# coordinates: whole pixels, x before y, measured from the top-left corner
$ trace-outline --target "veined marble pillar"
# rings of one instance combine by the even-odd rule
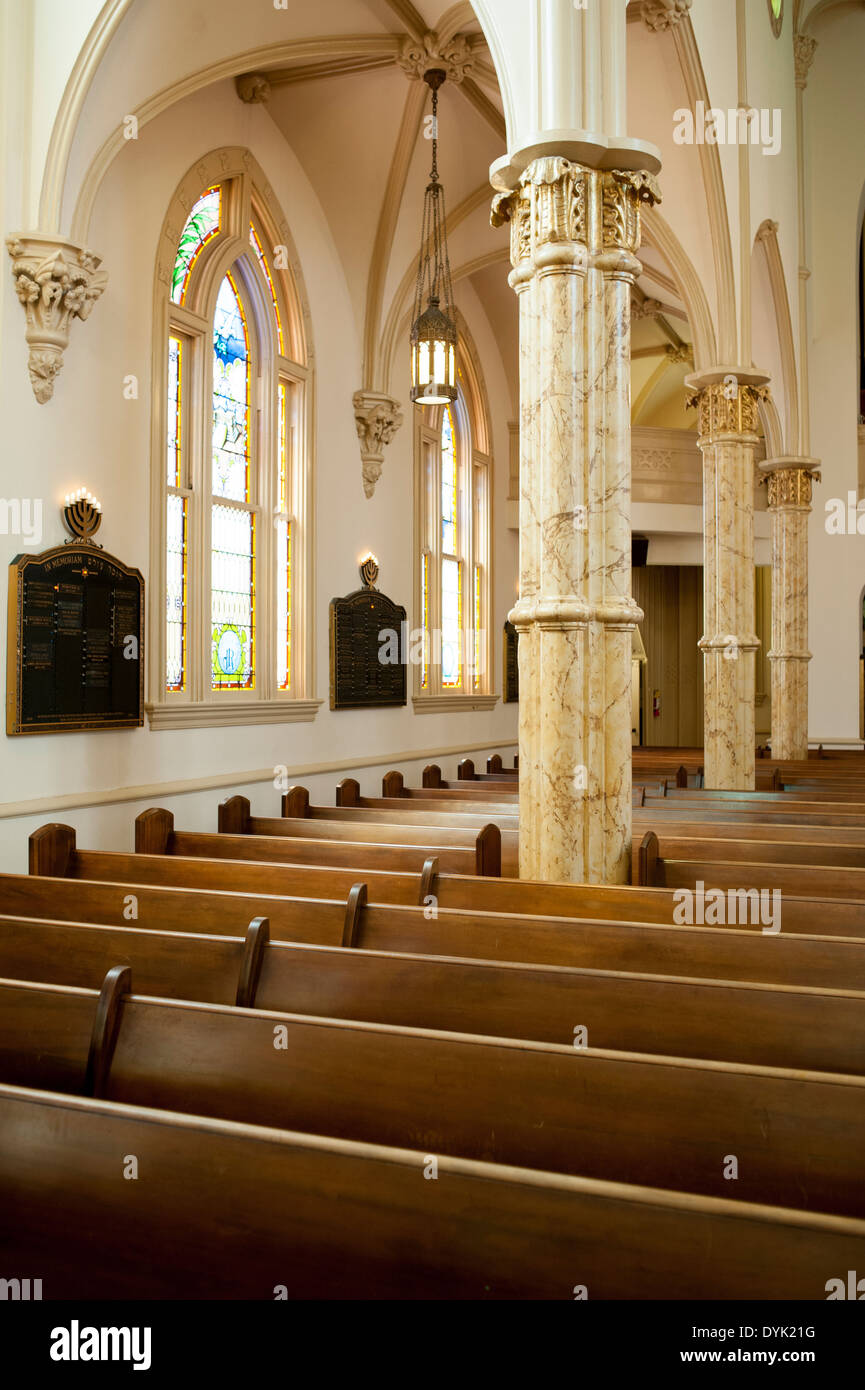
[[[520,597],[510,617],[520,634],[520,875],[551,881],[626,882],[629,876],[631,829],[631,680],[632,630],[643,615],[631,596],[630,464],[630,288],[638,272],[639,208],[660,198],[656,183],[648,172],[599,171],[556,155],[531,161],[512,190],[495,198],[493,222],[511,221],[511,283],[519,297],[521,398]]]
[[[753,790],[755,782],[755,653],[759,645],[755,629],[753,512],[757,411],[767,377],[753,370],[729,368],[697,373],[685,379],[693,393],[688,403],[700,407],[699,444],[703,457],[704,597],[704,634],[699,644],[704,656],[704,771],[706,788],[729,790]]]
[[[819,478],[819,462],[814,458],[781,457],[767,460],[759,466],[765,477],[772,523],[772,645],[768,655],[771,668],[772,756],[777,759],[806,759],[808,754],[808,663],[812,656],[808,649],[808,524],[813,478]]]

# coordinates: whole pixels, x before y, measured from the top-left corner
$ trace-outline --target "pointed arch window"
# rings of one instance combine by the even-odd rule
[[[497,698],[492,692],[490,623],[489,619],[491,586],[490,547],[491,466],[479,383],[460,372],[458,401],[436,411],[416,409],[418,611],[422,636],[421,660],[417,665],[414,704],[419,713],[462,703],[489,708]]]
[[[161,301],[159,372],[165,387],[156,409],[164,428],[158,487],[158,553],[153,556],[163,593],[158,630],[151,632],[151,723],[165,727],[312,718],[320,702],[311,698],[310,625],[303,607],[308,593],[308,404],[310,376],[297,286],[289,270],[288,246],[273,233],[277,221],[257,191],[246,161],[236,173],[212,182],[186,202],[188,213],[159,279],[169,290]]]

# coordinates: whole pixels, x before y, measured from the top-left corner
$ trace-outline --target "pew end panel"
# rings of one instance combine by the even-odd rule
[[[248,833],[251,817],[251,808],[249,798],[237,795],[224,799],[218,806],[218,833],[243,834]]]
[[[30,875],[59,878],[69,877],[76,850],[76,833],[73,827],[60,823],[50,823],[36,829],[30,836],[28,843],[28,871]]]
[[[172,812],[159,808],[149,808],[140,814],[135,820],[135,854],[144,854],[163,855],[169,852],[169,848],[174,829],[174,818]]]

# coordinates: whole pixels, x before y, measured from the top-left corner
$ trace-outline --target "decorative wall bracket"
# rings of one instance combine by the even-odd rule
[[[6,244],[13,263],[12,270],[16,291],[25,311],[26,319],[25,339],[29,346],[29,373],[34,393],[39,403],[46,403],[53,396],[54,380],[63,365],[63,353],[68,345],[71,319],[87,319],[107,282],[107,273],[98,269],[102,258],[65,240],[37,233],[8,237]]]
[[[390,443],[403,422],[403,416],[399,402],[386,394],[369,391],[357,391],[353,397],[353,402],[357,432],[361,447],[364,492],[367,498],[372,497],[376,485],[381,475],[385,447]]]

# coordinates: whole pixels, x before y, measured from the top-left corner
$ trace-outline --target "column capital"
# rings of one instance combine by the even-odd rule
[[[813,480],[820,481],[820,460],[811,457],[795,456],[778,456],[759,463],[760,481],[767,484],[767,499],[769,508],[792,507],[806,508],[810,506]]]
[[[686,376],[685,385],[689,392],[686,402],[687,407],[698,407],[700,412],[699,434],[701,442],[709,442],[721,436],[741,438],[756,435],[757,416],[759,404],[768,397],[769,376],[758,369],[733,366],[719,366]]]
[[[564,268],[587,268],[590,258],[624,253],[632,259],[640,243],[640,210],[661,200],[660,190],[653,174],[647,170],[615,169],[605,171],[594,169],[557,154],[537,158],[523,170],[512,189],[497,193],[492,202],[491,221],[495,227],[511,223],[511,259],[513,267],[540,268],[554,263]],[[597,218],[593,214],[595,199],[600,210]]]
[[[35,232],[10,236],[5,243],[12,261],[12,270],[16,291],[26,315],[25,339],[29,347],[29,372],[34,395],[39,403],[46,403],[53,395],[55,378],[61,369],[73,319],[86,320],[107,282],[107,273],[99,269],[101,258],[67,240]]]

